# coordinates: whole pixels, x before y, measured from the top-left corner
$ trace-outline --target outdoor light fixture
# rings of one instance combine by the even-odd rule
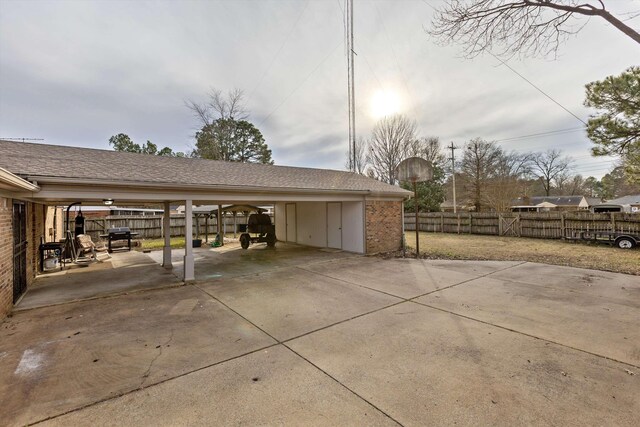
[[[114,201],[113,199],[103,199],[103,204],[107,206],[113,205]]]

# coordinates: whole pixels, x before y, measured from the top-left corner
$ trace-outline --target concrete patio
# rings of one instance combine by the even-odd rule
[[[74,294],[75,302],[47,304],[43,292],[35,292],[41,307],[17,311],[0,326],[0,424],[89,425],[399,425],[559,425],[637,425],[640,408],[640,277],[529,263],[383,259],[279,244],[275,251],[260,245],[245,251],[230,246],[216,251],[206,247],[196,252],[196,283],[179,286],[179,256],[176,252],[173,275],[151,261],[159,255],[132,254],[138,267],[108,269],[112,281],[139,279],[130,289],[114,288],[115,295]],[[104,266],[73,278],[76,289],[99,282]]]

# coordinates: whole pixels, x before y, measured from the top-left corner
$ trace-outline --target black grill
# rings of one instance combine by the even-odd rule
[[[117,227],[113,228],[108,228],[108,250],[111,254],[112,250],[112,241],[127,240],[127,248],[130,252],[131,248],[131,239],[132,235],[129,227]],[[138,233],[133,233],[134,234]]]

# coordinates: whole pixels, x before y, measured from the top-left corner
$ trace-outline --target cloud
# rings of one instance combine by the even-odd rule
[[[292,1],[147,2],[100,2],[52,1],[4,2],[0,11],[0,136],[45,138],[48,143],[106,148],[108,137],[123,131],[139,142],[149,141],[178,150],[188,150],[198,124],[184,105],[185,100],[203,101],[210,88],[245,90],[252,121],[262,130],[278,164],[342,169],[347,148],[347,79],[342,2]],[[433,11],[420,1],[355,2],[356,118],[358,135],[368,135],[376,121],[370,114],[369,102],[376,90],[390,88],[397,92],[405,107],[403,112],[416,121],[421,134],[438,136],[446,143],[452,139],[459,145],[476,135],[489,140],[575,127],[579,122],[489,55],[470,60],[461,59],[458,46],[436,47],[424,31]],[[590,112],[582,106],[585,83],[621,72],[638,58],[637,46],[612,27],[593,19],[563,46],[558,60],[512,60],[508,64],[584,120]],[[580,132],[510,142],[502,145],[519,150],[561,148],[588,164],[589,141]],[[603,162],[596,174],[606,171],[610,165]]]

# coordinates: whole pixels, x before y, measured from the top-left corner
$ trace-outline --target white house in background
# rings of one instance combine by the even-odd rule
[[[636,213],[640,214],[640,194],[635,195],[630,195],[610,200],[604,203],[599,204],[592,207],[592,212],[619,212]]]
[[[600,203],[600,199],[587,197],[579,195],[573,195],[569,196],[539,196],[518,198],[512,202],[511,211],[536,211],[540,212],[559,211],[588,211],[592,205]]]

